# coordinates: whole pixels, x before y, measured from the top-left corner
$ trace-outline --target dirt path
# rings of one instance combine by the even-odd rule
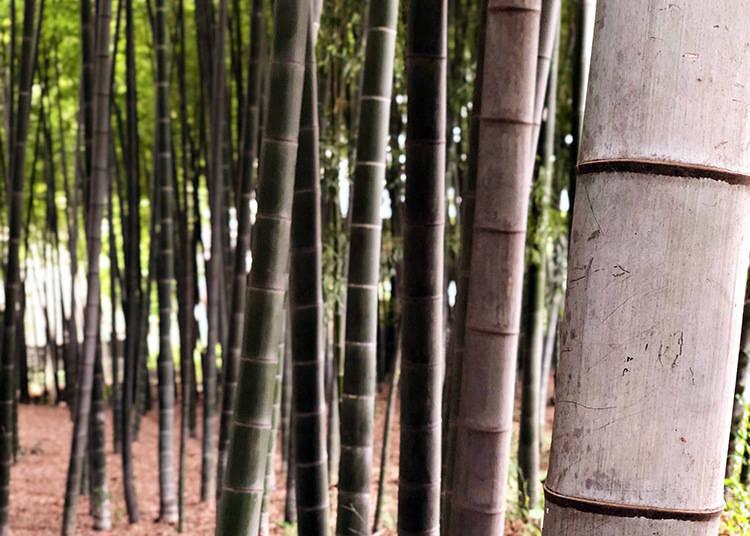
[[[60,531],[72,425],[67,407],[19,406],[19,427],[22,453],[12,470],[10,515],[13,536],[57,536]],[[107,534],[156,536],[177,534],[175,527],[158,523],[158,445],[157,412],[153,411],[143,418],[139,440],[133,444],[135,477],[140,513],[140,521],[133,525],[128,524],[122,489],[121,456],[112,452],[111,413],[108,413],[107,438],[107,470],[111,505],[112,531]],[[189,442],[187,453],[186,510],[186,535],[214,536],[215,504],[200,503],[201,440],[193,437]],[[381,529],[377,536],[392,536],[396,534],[396,513],[399,445],[398,406],[394,416]],[[285,536],[293,533],[284,529],[283,523],[285,476],[281,470],[280,456],[277,456],[276,478],[277,488],[272,497],[272,536]],[[385,391],[378,395],[373,472],[373,502],[376,491],[385,405]],[[88,497],[80,497],[78,505],[78,535],[102,534],[92,530]],[[524,534],[522,525],[517,521],[506,524],[506,535],[513,536]],[[332,523],[335,517],[335,503],[331,503]],[[335,489],[330,496],[335,501]]]
[[[57,536],[60,530],[72,425],[67,407],[19,406],[19,427],[22,452],[17,464],[12,468],[11,485],[11,524],[13,536]],[[143,418],[139,440],[133,444],[135,477],[141,521],[133,525],[128,524],[122,489],[121,456],[112,452],[112,429],[108,414],[107,441],[108,445],[107,464],[112,520],[112,534],[157,536],[177,534],[175,528],[154,521],[158,518],[158,446],[157,413],[153,411]],[[215,505],[199,502],[200,487],[201,443],[198,437],[189,440],[187,456],[186,509],[186,535],[214,535]],[[398,469],[398,431],[392,432],[391,459],[388,476],[388,495],[385,499],[384,526],[383,535],[395,534],[395,497]],[[281,522],[283,518],[285,478],[277,462],[277,487],[272,500],[272,535],[281,536],[285,533]],[[84,535],[100,534],[93,530],[89,510],[88,497],[80,497],[78,505],[78,533]],[[379,402],[375,459],[375,470],[379,465],[383,404]]]

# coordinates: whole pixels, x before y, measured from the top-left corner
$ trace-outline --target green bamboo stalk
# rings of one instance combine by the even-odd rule
[[[541,494],[540,461],[541,435],[544,400],[542,396],[542,381],[543,361],[547,295],[547,275],[548,251],[550,247],[549,224],[552,182],[554,175],[555,123],[557,82],[557,49],[555,44],[553,48],[552,61],[547,65],[552,70],[547,91],[547,116],[545,122],[542,155],[542,165],[539,171],[537,193],[532,202],[533,219],[536,223],[536,232],[533,239],[536,252],[529,263],[527,274],[531,309],[529,313],[529,324],[531,328],[526,340],[526,360],[523,367],[521,413],[519,432],[518,458],[519,498],[524,508],[533,509],[538,505]],[[546,5],[542,5],[542,19]]]
[[[177,60],[177,69],[180,123],[181,162],[182,172],[182,211],[177,203],[179,224],[177,234],[182,245],[182,265],[179,274],[182,280],[178,294],[178,313],[180,317],[180,407],[181,405],[178,473],[178,520],[177,529],[181,534],[185,529],[186,451],[189,431],[190,407],[193,398],[192,393],[195,340],[194,329],[194,267],[195,251],[191,234],[192,201],[188,186],[191,174],[190,159],[189,127],[187,114],[186,67],[185,0],[180,0],[177,11],[179,39],[179,52]]]
[[[155,179],[158,183],[160,228],[158,233],[159,251],[158,275],[159,330],[158,379],[159,405],[159,454],[160,520],[169,523],[178,522],[178,509],[174,470],[174,407],[175,403],[174,378],[174,368],[170,335],[173,310],[174,276],[174,232],[173,217],[174,193],[172,171],[172,140],[170,112],[168,51],[167,46],[166,4],[164,0],[155,0],[154,34],[156,57],[156,108]]]
[[[270,506],[271,496],[276,489],[276,477],[274,459],[277,439],[280,434],[279,428],[281,423],[283,387],[291,359],[290,334],[287,328],[288,324],[288,314],[287,310],[288,304],[285,304],[284,313],[281,330],[283,335],[278,345],[278,364],[275,377],[271,426],[271,434],[266,455],[266,459],[260,522],[259,536],[270,536]]]
[[[92,402],[90,422],[90,430],[91,436],[89,452],[90,458],[90,509],[94,522],[94,529],[99,530],[111,530],[111,522],[108,485],[106,470],[105,432],[106,426],[106,420],[104,396],[104,379],[102,361],[102,344],[98,340],[96,350],[92,397]]]
[[[341,412],[341,448],[337,526],[337,534],[366,534],[370,528],[370,483],[372,459],[375,382],[379,265],[381,234],[380,204],[384,183],[386,146],[387,142],[398,12],[398,0],[370,2],[364,67],[359,112],[359,128],[351,207],[351,246],[349,258],[345,330],[345,358]]]
[[[223,241],[224,231],[223,203],[222,198],[224,192],[223,151],[222,143],[225,117],[224,111],[225,101],[224,95],[225,71],[224,64],[225,52],[224,39],[227,15],[227,0],[220,0],[217,27],[212,58],[214,62],[213,75],[211,83],[210,147],[208,176],[211,219],[211,255],[208,267],[208,336],[206,358],[204,363],[203,420],[203,444],[201,478],[201,501],[214,500],[216,494],[217,464],[217,451],[215,433],[217,422],[216,407],[218,402],[217,391],[217,348],[223,340],[221,329],[223,294],[222,280],[224,247]]]
[[[250,245],[251,234],[250,205],[253,188],[253,176],[259,137],[259,112],[265,37],[264,0],[253,0],[250,57],[248,65],[248,77],[246,111],[243,126],[242,143],[243,149],[240,164],[240,190],[238,214],[238,233],[234,256],[230,323],[224,371],[223,395],[219,442],[218,482],[221,485],[226,464],[230,425],[233,413],[233,405],[237,383],[237,372],[241,352],[245,306],[246,282],[246,258]]]
[[[36,9],[34,0],[28,0],[24,5],[24,19],[20,62],[18,76],[18,99],[13,121],[9,179],[8,224],[9,233],[5,279],[5,305],[3,319],[4,325],[0,358],[3,373],[0,377],[0,535],[4,536],[10,533],[9,518],[10,472],[14,457],[13,428],[15,392],[15,366],[18,324],[23,322],[17,313],[21,302],[22,286],[20,276],[20,251],[26,147],[28,135],[34,62],[33,38]]]
[[[324,313],[322,282],[321,208],[317,79],[317,64],[315,58],[315,22],[311,14],[307,42],[306,63],[293,205],[290,290],[290,311],[293,370],[292,437],[293,468],[296,485],[296,501],[299,536],[327,536],[329,532],[326,425],[324,375],[325,371],[323,319]]]
[[[401,422],[401,449],[409,454],[400,458],[398,525],[400,535],[438,534],[440,524],[441,428],[443,359],[444,355],[443,299],[445,192],[447,57],[447,1],[411,0],[408,7],[407,51],[407,79],[408,111],[406,149],[406,176],[404,214],[404,270],[402,308],[402,321],[405,328],[402,333]]]
[[[267,453],[271,438],[274,380],[278,366],[278,351],[284,312],[284,297],[287,284],[294,174],[304,78],[304,64],[307,28],[310,7],[308,0],[276,0],[274,7],[273,59],[269,70],[270,80],[260,161],[258,203],[253,249],[253,263],[247,292],[246,319],[245,336],[240,365],[226,470],[217,517],[217,536],[256,535],[258,531]]]
[[[123,407],[120,425],[121,431],[122,449],[123,490],[129,523],[136,523],[139,518],[138,500],[134,483],[132,445],[136,409],[135,400],[138,370],[140,311],[141,299],[140,222],[139,212],[140,194],[139,154],[138,145],[137,83],[135,63],[135,52],[133,0],[126,0],[125,4],[126,26],[125,30],[126,38],[125,50],[126,62],[126,141],[123,153],[126,170],[126,184],[127,212],[123,228],[126,287],[125,311],[126,319],[126,331],[123,386]]]
[[[73,536],[76,528],[76,506],[88,435],[88,426],[96,349],[99,332],[100,308],[100,288],[99,259],[102,247],[101,240],[101,223],[108,181],[108,168],[110,124],[109,117],[110,91],[109,74],[110,56],[109,52],[110,38],[111,0],[100,0],[97,16],[97,36],[95,78],[93,158],[90,205],[88,220],[87,245],[89,263],[86,308],[84,320],[84,342],[83,355],[78,376],[77,395],[71,453],[68,470],[62,531],[63,536]]]
[[[380,529],[385,494],[386,480],[386,471],[389,463],[390,453],[390,439],[393,415],[395,406],[394,402],[398,388],[401,368],[401,344],[398,340],[395,352],[394,363],[388,387],[388,396],[386,406],[386,411],[383,428],[380,465],[378,481],[378,489],[372,531],[373,533],[377,533]]]

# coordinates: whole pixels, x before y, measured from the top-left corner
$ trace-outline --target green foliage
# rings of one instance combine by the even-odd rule
[[[736,470],[725,481],[725,490],[726,506],[722,526],[722,535],[745,535],[750,534],[750,488],[744,474],[749,469],[742,464],[750,463],[747,456],[750,451],[750,401],[746,401],[742,420],[739,425],[737,431],[734,451],[729,454],[734,458]]]

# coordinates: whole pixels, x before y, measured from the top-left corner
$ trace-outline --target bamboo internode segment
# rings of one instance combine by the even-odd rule
[[[561,331],[553,444],[546,487],[548,499],[544,534],[715,535],[723,502],[723,479],[750,242],[750,191],[748,185],[747,105],[750,78],[745,51],[750,31],[745,23],[750,7],[739,0],[721,4],[686,2],[624,2],[600,1],[581,153],[580,174],[573,225],[566,311]]]
[[[746,231],[750,226],[750,190],[718,181],[677,177],[667,180],[655,175],[621,172],[581,175],[577,209],[574,221],[567,308],[562,328],[552,452],[547,487],[553,494],[584,500],[639,508],[701,513],[721,509],[726,442],[729,432],[729,419],[716,417],[730,412],[750,238]]]
[[[750,15],[750,5],[739,0],[726,2],[652,1],[621,2],[601,0],[597,11],[595,39],[579,162],[621,159],[679,163],[721,169],[750,176],[750,148],[747,144],[750,128],[748,98],[750,83],[750,55],[746,46],[750,38],[750,27],[744,23]]]

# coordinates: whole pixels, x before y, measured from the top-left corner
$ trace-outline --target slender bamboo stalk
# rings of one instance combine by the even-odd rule
[[[122,385],[120,381],[120,355],[117,328],[117,283],[120,278],[115,230],[114,203],[114,176],[116,172],[115,152],[114,144],[111,144],[111,162],[113,166],[113,171],[110,176],[110,182],[108,190],[107,212],[108,222],[108,249],[110,265],[110,314],[111,320],[110,343],[112,383],[111,390],[113,449],[114,453],[120,453],[122,442],[121,438],[122,400]],[[68,391],[69,386],[65,385]]]
[[[140,323],[141,287],[140,218],[139,214],[140,194],[140,174],[137,99],[137,74],[135,66],[135,44],[133,6],[133,0],[125,0],[126,25],[125,29],[126,39],[125,49],[126,63],[126,143],[123,151],[126,171],[126,186],[127,208],[124,229],[125,288],[126,294],[125,304],[126,328],[123,386],[123,405],[121,423],[123,490],[129,523],[136,523],[139,518],[138,500],[134,483],[132,445],[136,412],[135,399],[138,371],[137,367],[140,343],[139,330]]]
[[[173,216],[174,194],[172,170],[172,140],[170,111],[168,54],[166,29],[167,9],[165,0],[155,0],[154,34],[156,63],[156,106],[155,179],[158,183],[160,228],[158,236],[159,248],[158,276],[159,333],[158,374],[159,396],[159,454],[160,520],[170,524],[178,521],[178,509],[174,470],[174,443],[173,439],[175,394],[174,387],[174,368],[171,341],[171,325],[173,310],[174,277]]]
[[[256,535],[259,528],[264,476],[266,472],[266,458],[270,441],[273,404],[274,379],[278,365],[278,345],[281,340],[283,305],[287,282],[294,173],[296,161],[304,77],[304,62],[308,19],[310,6],[307,0],[276,0],[274,7],[273,59],[270,65],[270,86],[260,160],[258,206],[253,247],[254,264],[250,274],[247,295],[246,318],[252,318],[254,322],[247,322],[240,365],[226,470],[217,517],[217,536]]]
[[[555,416],[549,472],[545,485],[545,535],[606,534],[689,536],[718,534],[723,504],[723,482],[750,246],[746,232],[750,225],[749,152],[744,143],[730,141],[745,131],[750,115],[744,103],[750,96],[750,75],[743,51],[749,32],[743,21],[750,13],[746,2],[698,3],[665,15],[650,3],[602,0],[597,7],[597,29],[594,38],[590,86],[582,132],[576,209],[574,213],[566,307],[561,329]]]
[[[532,201],[532,217],[535,222],[536,230],[532,246],[536,251],[527,268],[528,292],[530,297],[529,324],[531,328],[526,341],[525,362],[523,366],[521,413],[518,453],[519,499],[524,509],[534,509],[540,500],[541,492],[540,463],[540,448],[543,408],[545,401],[542,397],[542,382],[545,324],[547,317],[547,267],[550,247],[549,222],[552,182],[554,175],[555,116],[556,108],[557,74],[555,70],[550,76],[550,83],[547,89],[547,115],[545,120],[542,162],[537,180],[537,194]],[[557,61],[555,56],[551,63],[547,62],[548,69],[556,69]],[[544,22],[544,4],[541,14]],[[556,55],[556,44],[552,54]]]
[[[401,449],[411,454],[400,457],[398,530],[400,535],[430,535],[440,533],[441,424],[444,341],[443,316],[444,268],[445,184],[447,80],[447,1],[411,0],[408,6],[407,71],[408,114],[406,140],[406,182],[404,210],[404,270],[402,306],[402,321],[405,328],[402,332],[403,358],[401,384]]]
[[[97,37],[95,75],[94,122],[96,132],[93,141],[93,156],[90,207],[87,225],[88,257],[89,261],[86,309],[84,320],[84,348],[78,378],[74,428],[67,480],[62,531],[63,536],[73,536],[76,528],[76,506],[88,436],[88,427],[96,349],[99,333],[100,307],[100,292],[99,259],[101,251],[101,223],[108,181],[109,136],[110,72],[110,36],[111,0],[100,0],[97,16]]]
[[[111,529],[111,521],[109,497],[109,490],[106,469],[106,447],[105,443],[106,417],[104,397],[104,378],[102,360],[102,351],[101,340],[97,345],[94,368],[90,430],[91,435],[89,452],[90,458],[90,507],[95,529],[105,531]]]
[[[201,500],[205,502],[216,498],[217,454],[215,433],[217,425],[217,348],[224,339],[221,330],[222,279],[224,247],[223,241],[224,231],[223,203],[222,198],[224,190],[223,153],[222,147],[225,98],[224,99],[225,70],[224,66],[225,50],[224,40],[227,15],[227,0],[220,0],[216,37],[214,42],[211,93],[212,101],[210,121],[210,131],[211,137],[208,174],[211,220],[211,255],[208,267],[208,344],[204,366],[203,417],[203,444],[201,478]]]
[[[746,300],[743,315],[743,320],[740,347],[734,393],[734,402],[732,412],[732,420],[725,478],[733,478],[741,467],[743,458],[750,449],[746,442],[737,441],[747,404],[750,393],[750,299],[746,291]]]
[[[18,76],[18,100],[13,122],[9,180],[8,225],[9,235],[5,276],[5,305],[3,317],[3,332],[0,362],[3,373],[0,377],[0,535],[4,536],[10,533],[9,518],[10,472],[14,457],[13,434],[14,404],[16,391],[14,365],[16,358],[18,324],[23,320],[18,314],[22,289],[20,274],[20,251],[26,147],[28,133],[34,63],[33,35],[36,10],[34,0],[28,0],[24,5],[24,19],[20,62]]]
[[[466,318],[466,349],[463,362],[450,532],[456,535],[499,535],[503,533],[506,484],[510,454],[516,361],[520,316],[526,229],[531,179],[531,144],[536,66],[541,0],[488,0],[485,56],[483,70],[476,203],[473,227],[471,270]],[[482,464],[484,470],[476,471],[477,464]]]
[[[579,152],[588,83],[596,8],[597,0],[578,0],[577,11],[575,52],[576,58],[573,70],[573,103],[574,125],[575,131],[571,148],[571,153],[577,159]],[[576,195],[576,168],[575,161],[570,171],[569,194],[572,212],[574,207]],[[569,216],[569,225],[572,225],[573,218]]]
[[[364,68],[359,109],[359,130],[351,207],[351,240],[347,284],[345,360],[341,412],[341,448],[337,526],[337,535],[364,534],[370,529],[370,485],[372,458],[375,382],[379,259],[381,236],[380,204],[384,183],[386,146],[389,120],[398,7],[398,0],[370,2]]]
[[[327,536],[329,532],[328,476],[324,375],[325,370],[323,320],[324,312],[322,282],[321,208],[317,79],[317,64],[315,58],[315,21],[311,12],[308,31],[305,75],[301,115],[292,218],[290,301],[293,388],[292,401],[292,445],[298,528],[300,536]]]
[[[228,342],[224,371],[223,396],[219,443],[218,482],[223,481],[222,473],[226,466],[227,450],[229,443],[229,432],[233,411],[233,407],[242,342],[247,278],[247,256],[250,246],[251,233],[250,204],[253,188],[253,177],[257,153],[259,134],[259,112],[265,37],[264,4],[263,0],[253,0],[250,54],[248,66],[248,75],[246,113],[243,123],[242,145],[243,149],[240,165],[240,193],[238,205],[238,233],[234,256],[230,320]]]
[[[182,261],[179,273],[182,277],[181,289],[178,289],[178,309],[180,316],[180,380],[181,394],[180,437],[178,479],[178,532],[185,532],[186,451],[189,431],[190,409],[193,398],[192,386],[194,381],[193,374],[195,342],[194,325],[194,287],[195,283],[194,266],[196,256],[191,231],[192,200],[189,191],[190,176],[193,171],[190,166],[189,126],[187,112],[186,68],[185,0],[180,0],[178,7],[179,52],[177,62],[177,70],[179,101],[182,180],[182,208],[178,217],[179,223],[177,234],[179,238],[178,244],[182,244]]]
[[[536,155],[545,103],[545,99],[548,94],[548,88],[551,72],[554,49],[560,25],[561,0],[543,0],[542,2],[538,51],[537,58],[537,68],[534,107],[534,123],[532,133],[532,155]]]
[[[278,363],[274,383],[274,393],[271,423],[271,433],[266,456],[265,472],[263,486],[263,494],[261,510],[259,536],[270,536],[271,518],[270,506],[271,496],[276,489],[276,476],[274,460],[276,449],[276,442],[280,435],[282,392],[288,366],[291,360],[290,333],[287,329],[288,321],[288,304],[285,304],[285,312],[281,330],[283,334],[278,346]]]
[[[393,415],[395,407],[396,390],[398,390],[401,367],[401,345],[399,341],[395,350],[394,364],[394,368],[391,374],[388,387],[388,396],[386,404],[386,412],[383,427],[381,454],[376,503],[373,523],[372,532],[376,533],[380,530],[386,486],[386,471],[389,464],[390,452],[390,439]]]

